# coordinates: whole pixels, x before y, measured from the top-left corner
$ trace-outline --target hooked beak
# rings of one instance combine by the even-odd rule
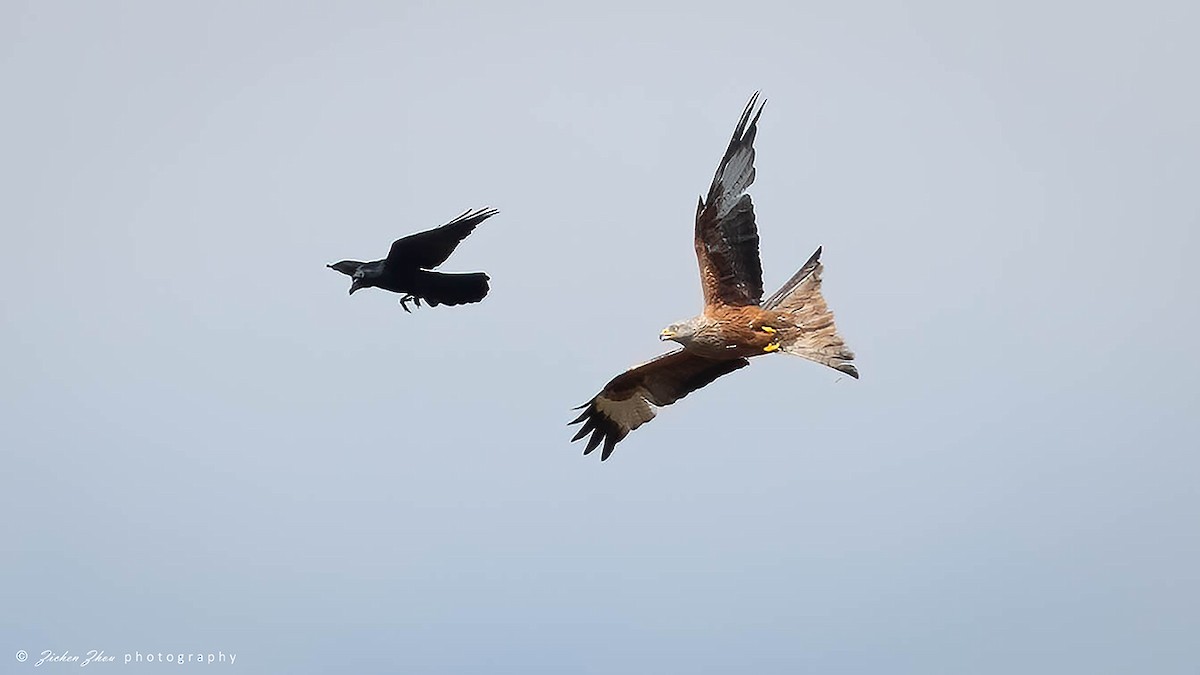
[[[675,332],[668,329],[663,329],[660,334],[660,341],[670,340],[674,338],[676,334]]]

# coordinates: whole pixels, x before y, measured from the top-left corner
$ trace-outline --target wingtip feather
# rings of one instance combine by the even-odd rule
[[[605,440],[604,447],[601,456],[601,462],[606,461],[612,454],[618,439],[614,436],[610,435]]]
[[[583,454],[585,455],[589,454],[596,449],[605,438],[602,429],[598,428],[593,431],[592,435],[588,440],[586,447]]]
[[[586,410],[576,418],[567,424],[568,426],[576,424],[582,422],[587,419],[590,413],[590,410]],[[589,404],[584,404],[586,405],[571,409],[573,410],[578,410],[587,406]]]
[[[594,430],[595,426],[592,420],[589,420],[589,422],[580,428],[574,436],[572,437],[571,442],[576,442]]]

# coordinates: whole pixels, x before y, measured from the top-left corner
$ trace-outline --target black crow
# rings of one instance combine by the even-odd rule
[[[411,312],[406,303],[411,300],[417,307],[423,299],[431,306],[473,303],[482,300],[489,290],[487,275],[483,272],[465,273],[443,273],[430,271],[446,261],[460,242],[470,234],[480,222],[498,213],[496,209],[486,208],[472,212],[468,210],[443,226],[404,237],[393,242],[388,255],[385,259],[368,262],[345,260],[326,266],[352,277],[350,295],[361,288],[376,287],[396,293],[403,293],[399,303],[406,312]]]

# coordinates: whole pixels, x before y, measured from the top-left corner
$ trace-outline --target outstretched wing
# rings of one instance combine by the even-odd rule
[[[411,268],[432,269],[446,261],[460,242],[470,234],[479,223],[498,213],[496,209],[484,208],[473,212],[468,210],[445,225],[398,239],[392,245],[386,260],[387,266],[395,268]]]
[[[603,443],[602,462],[610,456],[616,444],[632,431],[653,418],[656,413],[654,408],[668,405],[707,385],[719,377],[728,374],[749,364],[747,359],[716,360],[698,356],[681,349],[660,356],[646,363],[633,367],[610,381],[598,395],[582,406],[584,412],[569,424],[584,423],[571,441],[578,440],[591,433],[583,454],[587,455]]]
[[[751,197],[745,190],[753,183],[755,176],[753,143],[762,106],[754,111],[759,95],[756,91],[746,106],[710,187],[707,198],[700,198],[695,223],[695,245],[706,307],[721,304],[732,306],[758,305],[763,292],[759,242]]]

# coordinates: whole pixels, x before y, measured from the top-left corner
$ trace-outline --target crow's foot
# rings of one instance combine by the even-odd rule
[[[407,312],[412,313],[407,304],[410,300],[413,302],[415,306],[419,308],[421,305],[420,298],[412,294],[405,294],[399,301],[400,306]]]

